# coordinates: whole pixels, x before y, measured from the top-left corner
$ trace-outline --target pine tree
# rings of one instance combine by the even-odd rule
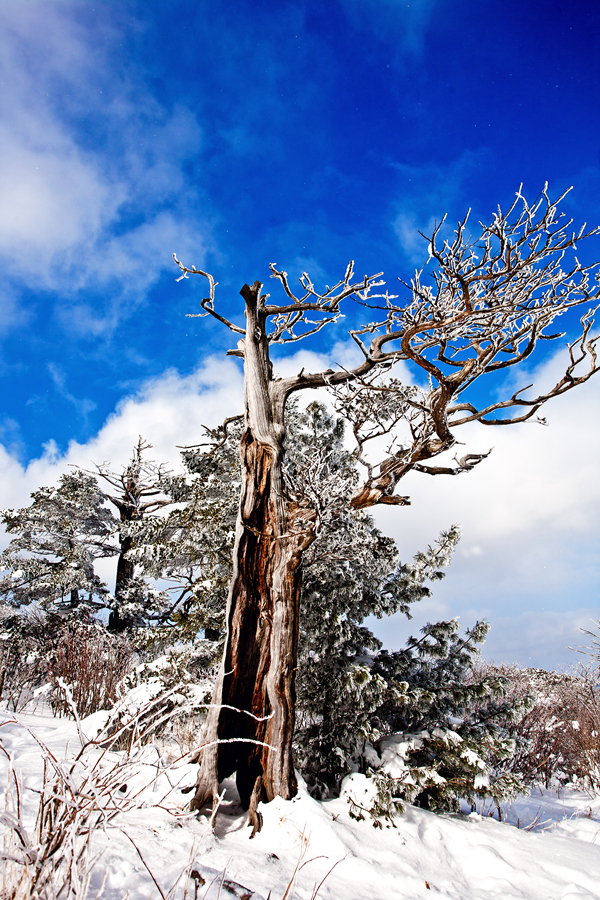
[[[413,801],[432,809],[458,809],[458,798],[493,797],[497,802],[521,788],[520,778],[508,772],[495,776],[494,764],[508,757],[515,746],[503,725],[522,711],[523,702],[504,699],[507,680],[493,673],[473,678],[474,665],[489,626],[480,621],[461,638],[457,620],[429,624],[399,652],[390,653],[363,623],[368,616],[382,617],[400,612],[410,618],[412,604],[432,594],[429,585],[442,579],[461,535],[455,524],[409,563],[400,563],[395,542],[382,534],[365,512],[354,509],[348,501],[358,477],[356,454],[344,448],[344,419],[334,418],[321,403],[313,403],[302,413],[294,406],[288,415],[287,488],[297,503],[308,502],[317,513],[315,542],[304,552],[297,679],[297,727],[293,738],[297,764],[313,795],[323,797],[337,793],[345,776],[354,771],[368,774],[372,782],[373,801],[369,811],[376,823]]]
[[[96,611],[110,604],[110,595],[107,587],[94,572],[95,559],[115,556],[119,551],[113,539],[115,519],[105,505],[107,497],[100,489],[95,478],[85,472],[76,471],[61,476],[57,487],[43,487],[32,493],[30,507],[2,511],[2,521],[8,534],[16,535],[0,556],[0,564],[5,574],[0,580],[0,597],[15,607],[35,602],[47,610],[73,610],[83,603]]]
[[[514,752],[515,745],[505,728],[506,722],[521,715],[528,698],[506,698],[508,679],[492,671],[476,674],[475,663],[490,626],[479,621],[461,637],[457,619],[425,625],[420,638],[410,637],[404,649],[391,653],[383,650],[373,661],[372,673],[391,685],[401,686],[401,690],[374,712],[373,718],[382,734],[375,747],[379,754],[371,754],[370,765],[365,770],[374,777],[377,789],[373,811],[375,818],[401,810],[403,801],[416,802],[427,809],[458,811],[460,798],[472,802],[478,797],[490,797],[497,803],[522,789],[522,778],[508,772],[495,773],[495,766]]]
[[[316,541],[306,550],[303,565],[297,677],[297,721],[294,743],[297,764],[313,795],[323,797],[337,793],[345,776],[354,771],[369,773],[374,793],[372,812],[376,820],[397,810],[402,799],[437,808],[454,807],[459,796],[498,796],[515,786],[513,777],[495,781],[490,765],[512,749],[496,722],[510,714],[511,704],[502,700],[503,679],[486,677],[470,684],[473,663],[487,628],[482,622],[461,639],[456,621],[428,625],[420,639],[411,639],[404,650],[394,653],[381,650],[381,643],[363,623],[368,616],[382,617],[400,612],[410,617],[412,604],[431,594],[428,584],[440,580],[461,534],[455,525],[408,564],[399,563],[395,542],[381,533],[367,513],[353,509],[348,500],[358,479],[356,455],[344,447],[344,420],[331,415],[325,406],[315,402],[302,412],[293,404],[288,411],[285,479],[287,490],[298,505],[309,504],[316,514]],[[136,554],[146,576],[173,579],[175,597],[162,639],[193,641],[201,629],[222,637],[239,482],[238,425],[228,427],[208,432],[209,444],[184,450],[184,461],[190,474],[185,503],[162,521],[156,520],[153,538]],[[398,768],[398,747],[405,755],[400,779],[391,776]]]
[[[0,565],[5,574],[0,580],[0,598],[17,607],[35,602],[48,611],[73,610],[83,604],[96,612],[109,608],[109,630],[121,631],[128,626],[144,626],[163,617],[169,598],[135,570],[134,551],[145,544],[147,534],[156,524],[156,513],[186,493],[185,478],[172,476],[165,465],[146,460],[143,456],[151,446],[140,437],[129,462],[120,473],[111,471],[107,462],[96,466],[96,473],[76,469],[61,477],[57,487],[42,487],[33,493],[31,506],[15,510],[4,510],[1,514],[7,533],[15,536],[0,557]],[[95,559],[115,556],[117,560],[116,583],[114,597],[94,571]],[[101,491],[96,475],[113,487],[111,492]],[[108,503],[117,509],[119,518],[112,514]]]
[[[399,565],[395,542],[382,534],[366,513],[352,509],[348,501],[358,477],[355,455],[343,448],[344,420],[334,418],[322,404],[312,403],[303,414],[294,409],[288,419],[287,478],[290,493],[294,485],[296,502],[309,502],[317,513],[317,540],[304,552],[297,679],[298,721],[295,734],[295,748],[298,765],[314,793],[324,796],[338,787],[342,776],[350,770],[350,760],[371,733],[367,715],[390,693],[381,678],[371,677],[368,658],[382,646],[363,622],[369,614],[380,617],[400,611],[407,613],[411,603],[428,594],[428,590],[407,576],[407,568]]]
[[[145,459],[144,455],[152,446],[140,436],[129,463],[119,473],[110,470],[108,461],[96,466],[96,474],[114,489],[102,496],[119,511],[119,520],[115,527],[119,545],[114,600],[109,620],[109,629],[120,632],[129,626],[142,626],[163,616],[168,599],[163,592],[154,588],[142,577],[136,575],[134,555],[137,547],[144,545],[146,533],[153,528],[155,513],[172,504],[174,495],[181,491],[181,479],[173,478],[165,464]]]
[[[371,747],[391,729],[379,710],[404,700],[404,681],[389,676],[377,662],[382,644],[364,624],[366,616],[382,617],[400,612],[411,618],[410,605],[431,594],[426,582],[443,578],[441,567],[448,565],[452,550],[460,536],[456,526],[441,535],[436,544],[425,553],[418,553],[411,564],[399,564],[397,550],[392,540],[383,536],[366,514],[351,513],[357,521],[348,523],[345,557],[330,557],[328,551],[340,535],[325,531],[320,539],[322,558],[307,574],[301,618],[298,682],[298,704],[299,726],[296,732],[295,743],[299,766],[313,794],[323,797],[338,791],[343,777],[357,768],[364,771],[373,754]]]
[[[230,422],[216,429],[206,429],[208,442],[183,449],[182,456],[186,475],[169,481],[168,489],[173,508],[165,518],[156,517],[147,522],[134,548],[129,551],[129,558],[138,565],[141,577],[166,584],[162,595],[167,598],[157,622],[159,627],[153,632],[153,639],[169,644],[175,641],[193,642],[202,631],[207,638],[217,642],[223,637],[226,600],[232,565],[231,561],[240,485],[238,447],[241,430]]]

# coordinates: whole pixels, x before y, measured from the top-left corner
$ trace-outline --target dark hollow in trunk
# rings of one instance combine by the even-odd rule
[[[115,596],[118,602],[122,601],[124,592],[134,578],[134,563],[126,557],[127,552],[132,549],[133,543],[131,536],[125,535],[120,538],[120,550],[117,565],[115,592]],[[121,521],[132,521],[134,517],[132,514],[128,516],[122,510],[121,515]]]

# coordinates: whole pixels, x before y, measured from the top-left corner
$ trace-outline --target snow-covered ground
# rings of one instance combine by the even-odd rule
[[[129,892],[129,898],[183,898],[187,884],[187,898],[255,900],[315,900],[376,900],[448,897],[457,900],[477,900],[497,895],[505,900],[582,900],[600,897],[600,799],[568,789],[562,793],[536,791],[503,810],[503,822],[488,817],[489,807],[464,815],[436,815],[410,806],[392,825],[376,829],[369,820],[352,820],[345,798],[318,803],[303,790],[290,802],[278,800],[263,806],[264,829],[251,841],[246,816],[239,808],[231,785],[226,793],[214,831],[204,818],[189,817],[185,809],[190,795],[181,791],[194,783],[196,767],[181,763],[170,767],[166,755],[149,746],[120,770],[119,802],[129,803],[129,809],[94,834],[93,851],[102,853],[92,873],[90,897],[95,897],[103,882],[102,898],[120,900]],[[0,740],[22,776],[24,819],[32,829],[43,775],[42,751],[33,734],[59,759],[71,758],[81,747],[75,723],[38,714],[12,714],[0,709]],[[0,810],[7,801],[7,757],[0,753]],[[107,754],[101,762],[108,767],[123,760],[118,754]],[[168,894],[179,877],[177,889]],[[288,888],[295,874],[295,887]]]

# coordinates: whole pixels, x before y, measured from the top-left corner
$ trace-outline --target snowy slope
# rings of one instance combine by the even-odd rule
[[[147,748],[122,769],[121,802],[131,801],[131,808],[94,836],[93,850],[103,852],[93,872],[91,898],[104,883],[102,898],[120,900],[128,891],[130,899],[166,897],[172,885],[180,879],[170,898],[183,897],[187,879],[188,897],[226,900],[230,898],[291,900],[293,890],[286,891],[296,869],[296,900],[309,900],[325,876],[317,896],[323,900],[356,900],[446,897],[456,900],[477,900],[494,896],[513,900],[583,900],[600,897],[600,799],[569,791],[560,795],[537,791],[503,811],[508,821],[499,822],[482,814],[440,816],[412,807],[391,826],[377,829],[369,822],[350,819],[345,798],[317,803],[303,789],[292,802],[277,800],[263,807],[264,827],[253,840],[230,785],[214,832],[204,818],[188,817],[185,806],[190,796],[180,791],[194,783],[195,767],[180,763],[171,767],[155,748]],[[0,710],[0,741],[22,774],[25,818],[33,825],[42,778],[42,753],[33,734],[58,758],[65,759],[80,749],[75,723],[39,715],[10,714]],[[7,785],[7,759],[0,753],[2,791]],[[107,765],[119,760],[119,754],[112,754]]]

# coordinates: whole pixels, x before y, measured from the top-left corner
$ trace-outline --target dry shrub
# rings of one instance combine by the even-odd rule
[[[35,826],[31,834],[23,823],[21,808],[21,791],[19,781],[14,771],[10,772],[14,808],[0,812],[0,821],[5,827],[4,849],[0,853],[3,862],[0,892],[1,900],[55,900],[59,898],[85,898],[89,884],[90,862],[89,843],[92,831],[77,813],[65,792],[65,781],[52,776],[45,765],[44,779]]]
[[[121,814],[140,805],[139,795],[166,774],[163,766],[152,763],[151,768],[156,770],[147,783],[125,793],[122,788],[139,774],[141,742],[133,742],[129,752],[116,752],[122,732],[141,731],[134,726],[137,715],[128,720],[114,733],[105,728],[90,741],[83,734],[77,712],[73,710],[82,747],[71,759],[59,760],[27,726],[21,725],[38,743],[44,763],[44,773],[35,826],[31,830],[24,820],[21,785],[9,753],[0,745],[0,750],[7,759],[9,772],[6,807],[0,814],[0,823],[3,827],[4,847],[0,849],[0,858],[3,862],[0,883],[0,900],[85,900],[88,892],[91,871],[98,858],[91,855],[90,844],[94,831],[107,829]],[[161,794],[161,804],[179,786],[170,784],[167,794]],[[5,720],[0,727],[20,724],[15,720]]]
[[[138,659],[128,637],[107,632],[102,624],[83,613],[66,617],[34,609],[23,612],[4,608],[0,612],[0,698],[12,712],[22,710],[35,696],[37,691],[46,687],[45,694],[56,715],[72,715],[71,708],[59,686],[62,682],[68,685],[80,716],[84,717],[101,709],[111,708],[117,696],[117,686]]]
[[[0,811],[0,824],[4,826],[4,847],[0,851],[0,857],[3,861],[0,900],[60,900],[83,900],[87,895],[90,873],[94,862],[90,854],[90,840],[94,829],[105,825],[118,811],[117,775],[122,777],[116,766],[103,766],[100,762],[87,759],[85,753],[89,746],[85,746],[71,761],[59,761],[44,744],[38,740],[44,763],[44,773],[35,825],[32,830],[25,824],[22,805],[22,787],[9,753],[0,746],[9,761],[5,811]],[[18,724],[9,720],[2,725]]]
[[[54,686],[48,698],[54,712],[60,716],[71,716],[71,706],[60,687],[61,682],[68,685],[79,716],[83,718],[99,710],[111,708],[117,699],[117,687],[132,666],[136,656],[129,640],[126,636],[109,633],[97,622],[87,623],[77,621],[68,624],[52,642],[47,658],[48,681]]]
[[[32,698],[34,690],[44,682],[45,668],[39,652],[43,645],[45,615],[39,610],[35,609],[22,612],[3,604],[0,608],[0,700],[4,701],[8,710],[16,712],[24,708]]]
[[[585,789],[595,791],[600,788],[600,687],[597,669],[580,667],[570,672],[556,672],[535,668],[521,668],[515,664],[492,665],[484,663],[481,668],[507,679],[507,697],[520,701],[531,697],[530,708],[515,720],[503,722],[506,731],[516,742],[515,754],[500,766],[505,770],[520,774],[527,783],[549,787],[553,781],[563,784],[573,782]]]

